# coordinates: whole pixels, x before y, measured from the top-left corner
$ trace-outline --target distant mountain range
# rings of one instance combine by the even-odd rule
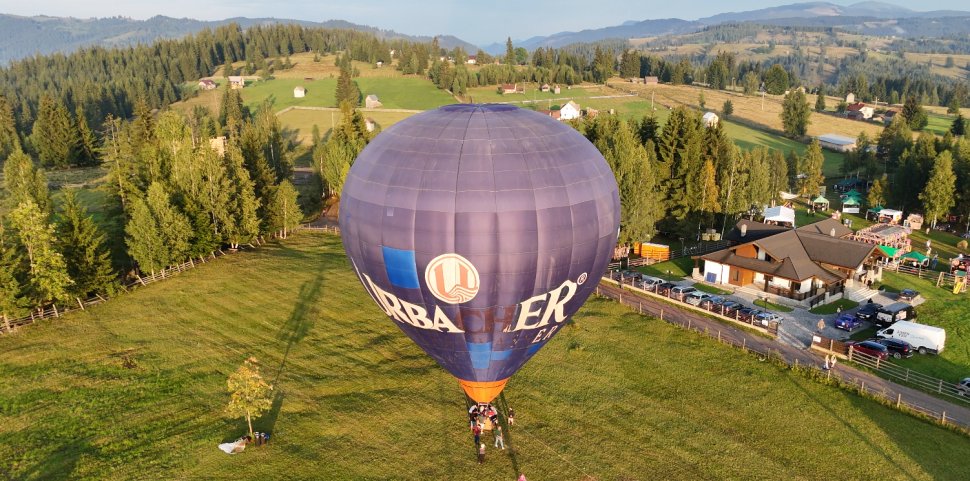
[[[277,23],[296,24],[311,27],[350,29],[372,33],[381,38],[430,42],[432,37],[414,36],[340,20],[330,20],[323,22],[268,18],[246,18],[240,17],[214,21],[203,21],[185,18],[178,19],[164,16],[156,16],[143,21],[120,17],[89,19],[41,16],[28,17],[0,14],[0,64],[32,55],[59,52],[69,52],[88,46],[118,47],[151,42],[160,39],[177,38],[203,30],[235,22],[244,28],[256,25]],[[475,52],[478,47],[451,35],[438,36],[440,44],[448,49],[460,46],[469,51]]]
[[[712,25],[731,22],[751,22],[787,26],[813,26],[836,27],[869,35],[892,35],[910,37],[932,37],[970,34],[970,11],[941,10],[921,12],[886,3],[868,1],[845,6],[824,2],[799,3],[742,12],[728,12],[691,21],[674,18],[664,19],[631,20],[615,26],[534,37],[514,42],[518,46],[532,50],[538,47],[560,47],[576,43],[592,42],[608,39],[627,39],[691,33]],[[292,23],[314,27],[350,29],[372,33],[381,38],[430,42],[431,37],[415,36],[339,20],[320,22],[267,18],[232,18],[216,21],[204,21],[157,16],[146,20],[135,20],[121,17],[85,19],[40,16],[28,17],[0,14],[0,64],[35,54],[73,51],[81,47],[95,45],[113,47],[152,42],[158,39],[175,38],[233,22],[245,27],[273,23]],[[479,47],[454,36],[439,36],[439,43],[446,48],[462,47],[471,54]],[[498,42],[484,47],[489,53],[498,54],[505,52],[505,42]]]
[[[630,20],[620,25],[574,32],[562,32],[546,36],[537,36],[514,43],[531,50],[537,47],[562,47],[573,43],[594,42],[599,40],[641,38],[694,32],[709,26],[725,23],[755,22],[776,25],[837,27],[873,35],[889,35],[923,37],[970,33],[970,11],[943,10],[920,12],[887,3],[868,1],[846,6],[842,6],[826,2],[806,2],[742,12],[728,12],[692,21],[677,19],[649,20],[640,21]],[[505,43],[496,43],[485,47],[486,51],[494,54],[504,52]]]

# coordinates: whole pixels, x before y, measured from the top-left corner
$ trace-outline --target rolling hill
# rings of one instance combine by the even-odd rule
[[[235,22],[244,28],[255,25],[275,23],[299,24],[304,26],[354,30],[372,33],[380,38],[391,39],[403,39],[427,43],[431,37],[413,36],[339,20],[330,20],[323,22],[312,22],[287,19],[238,17],[215,21],[203,21],[192,19],[157,16],[144,20],[119,17],[84,19],[43,16],[28,17],[0,14],[0,32],[5,32],[0,41],[0,64],[37,54],[66,53],[88,46],[118,47],[152,42],[159,39],[177,38],[209,28],[213,28]],[[446,48],[461,46],[468,51],[474,52],[478,47],[453,36],[439,36],[439,43]]]

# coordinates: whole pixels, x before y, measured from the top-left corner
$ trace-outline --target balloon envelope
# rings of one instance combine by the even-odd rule
[[[349,172],[341,196],[339,223],[345,249],[363,285],[378,305],[407,335],[459,381],[471,398],[488,403],[500,392],[508,378],[545,344],[594,291],[615,246],[619,222],[619,199],[614,175],[596,148],[572,128],[542,114],[506,105],[476,105],[460,104],[421,113],[397,123],[378,135],[360,154]]]

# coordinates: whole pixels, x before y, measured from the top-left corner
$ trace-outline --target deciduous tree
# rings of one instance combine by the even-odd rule
[[[260,415],[272,407],[272,398],[273,386],[265,382],[261,376],[259,363],[255,357],[249,357],[234,373],[229,376],[227,383],[227,388],[230,398],[226,411],[228,415],[234,418],[245,417],[249,430],[250,436],[253,436],[252,418]]]
[[[948,151],[944,151],[936,157],[929,179],[924,189],[918,197],[923,204],[925,215],[930,219],[934,228],[939,217],[944,216],[955,204],[955,189],[956,177],[953,170],[952,154]]]
[[[805,136],[809,123],[810,111],[806,96],[801,89],[793,89],[784,98],[782,109],[781,117],[785,133],[791,136]]]
[[[21,203],[9,215],[10,224],[16,234],[20,244],[26,253],[29,267],[29,285],[32,298],[38,306],[55,300],[66,300],[70,298],[69,289],[73,282],[69,276],[63,256],[56,248],[55,226],[48,221],[48,214],[42,212],[31,199]]]

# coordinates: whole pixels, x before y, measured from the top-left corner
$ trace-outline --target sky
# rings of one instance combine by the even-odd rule
[[[284,0],[266,1],[244,0],[167,0],[163,1],[127,0],[46,0],[33,2],[0,0],[0,13],[30,16],[36,15],[69,16],[80,18],[122,16],[143,20],[155,15],[212,20],[219,20],[232,17],[270,17],[317,21],[339,19],[413,35],[450,34],[479,45],[503,41],[507,36],[517,40],[564,31],[572,31],[616,25],[628,20],[675,18],[692,20],[730,11],[744,11],[794,3],[799,0],[703,0],[680,2],[621,0],[488,0],[476,3],[454,0],[421,0],[412,2],[397,0],[348,0],[338,1]],[[950,9],[970,10],[966,0],[923,0],[916,7],[896,0],[888,2],[922,11]],[[858,1],[830,0],[834,4],[847,5]]]

